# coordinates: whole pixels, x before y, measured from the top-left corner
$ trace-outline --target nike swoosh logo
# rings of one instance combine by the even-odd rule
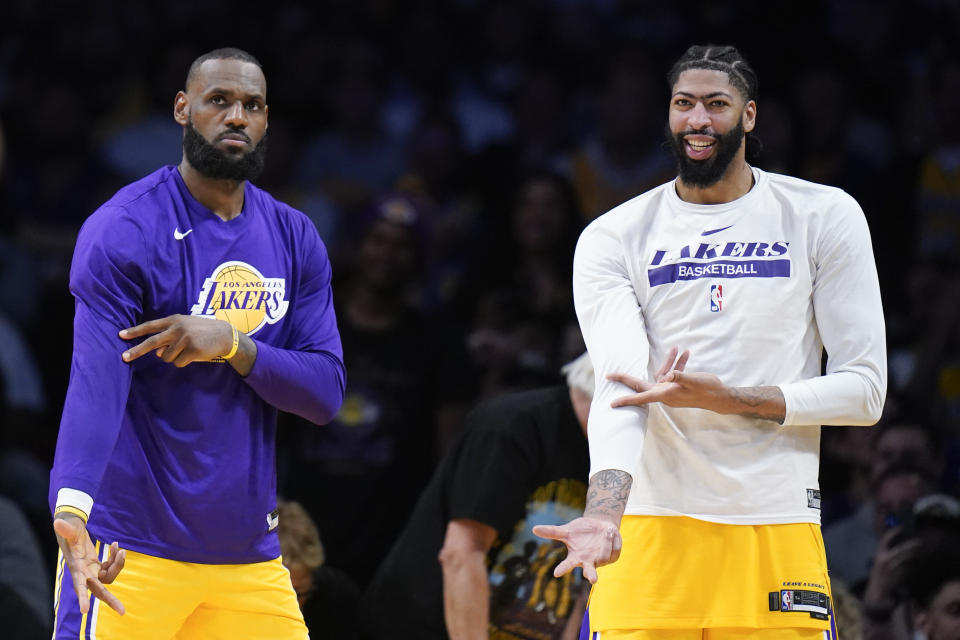
[[[710,230],[705,231],[701,233],[701,236],[706,236],[714,234],[730,228],[735,225],[730,225],[728,226],[716,229]]]
[[[186,232],[181,233],[178,227],[176,227],[174,232],[174,236],[177,241],[181,240],[187,236],[188,234],[192,232],[192,228],[187,230]]]

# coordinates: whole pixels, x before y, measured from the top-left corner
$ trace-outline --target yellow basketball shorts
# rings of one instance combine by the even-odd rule
[[[70,574],[61,555],[58,559],[54,598],[55,610],[54,640],[173,640],[260,640],[264,639],[305,640],[309,638],[288,573],[280,558],[260,563],[227,565],[197,564],[164,559],[127,550],[125,566],[113,584],[106,586],[125,606],[126,612],[122,617],[101,601],[91,597],[89,613],[81,614]],[[95,545],[104,560],[109,547],[97,541]]]
[[[592,588],[588,608],[590,637],[605,640],[637,640],[650,637],[663,637],[677,640],[756,636],[767,638],[820,639],[834,635],[830,585],[819,524],[805,523],[769,525],[734,525],[711,523],[686,517],[624,516],[621,525],[623,545],[619,561],[598,569],[598,581]],[[669,631],[651,636],[632,632],[646,630]],[[761,630],[782,630],[782,633],[757,633]]]

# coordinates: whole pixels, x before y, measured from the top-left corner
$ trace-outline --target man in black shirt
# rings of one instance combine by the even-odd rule
[[[587,584],[579,572],[556,580],[552,571],[565,555],[562,544],[533,537],[531,530],[535,524],[562,523],[581,514],[585,501],[588,460],[586,422],[594,386],[592,367],[586,354],[562,368],[568,385],[510,394],[484,402],[469,413],[463,435],[440,464],[407,524],[365,594],[370,637],[382,640],[453,638],[458,639],[576,637],[579,620],[576,603],[585,599]]]

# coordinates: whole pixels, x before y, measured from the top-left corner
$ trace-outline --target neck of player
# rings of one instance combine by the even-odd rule
[[[228,221],[240,215],[244,203],[245,181],[240,181],[209,178],[197,171],[184,156],[177,168],[192,196],[199,202],[223,220]]]
[[[676,182],[677,193],[681,200],[694,204],[721,204],[730,202],[739,198],[749,192],[753,185],[753,174],[752,170],[745,160],[745,144],[741,144],[740,148],[724,174],[717,182],[707,187],[696,187],[688,185],[680,178]]]

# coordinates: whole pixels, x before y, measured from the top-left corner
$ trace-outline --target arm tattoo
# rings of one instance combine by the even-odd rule
[[[758,387],[734,387],[730,389],[733,399],[742,405],[748,407],[758,408],[758,411],[738,411],[738,415],[755,419],[771,420],[782,424],[785,418],[785,410],[780,408],[763,410],[763,405],[772,402],[783,403],[783,395],[778,386],[760,386]]]
[[[614,470],[605,470],[597,473],[590,480],[586,501],[584,516],[608,519],[612,518],[619,521],[624,511],[632,482],[632,478],[630,474],[624,471]]]

